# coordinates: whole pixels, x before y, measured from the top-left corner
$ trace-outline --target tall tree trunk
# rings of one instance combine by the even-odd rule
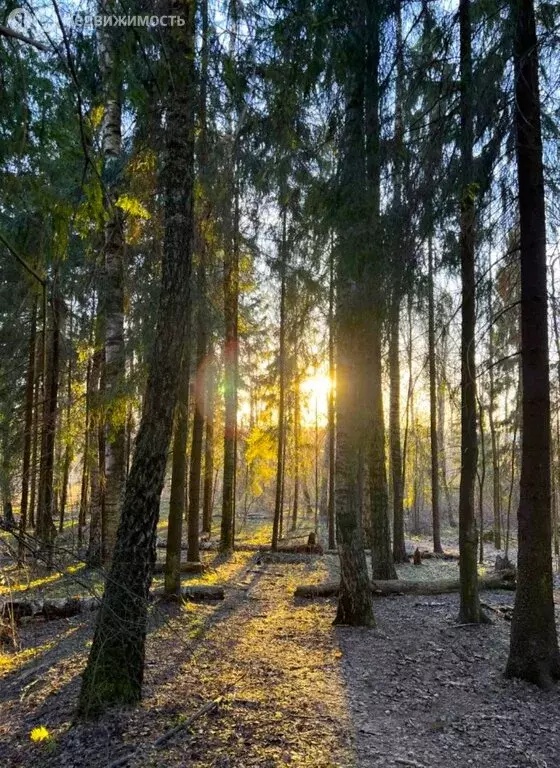
[[[558,510],[558,487],[556,487],[554,497],[554,507],[552,519],[552,545],[554,553],[556,557],[556,570],[560,572],[560,524]],[[560,458],[560,417],[557,413],[556,420],[556,461],[553,462],[554,470],[553,475],[556,480],[559,474]]]
[[[334,243],[332,241],[331,246],[329,268],[329,377],[330,386],[328,396],[328,526],[328,548],[333,550],[336,546],[335,488],[335,478],[336,474],[335,459],[336,432],[335,415],[336,372],[335,363],[335,319],[334,315],[335,299],[335,268]]]
[[[501,529],[501,498],[500,465],[498,435],[494,416],[495,406],[494,357],[494,337],[492,303],[492,281],[490,276],[488,291],[489,341],[489,395],[488,412],[491,442],[492,462],[493,497],[493,510],[494,544],[495,549],[501,549],[502,534]]]
[[[550,467],[550,398],[548,348],[545,202],[542,154],[541,115],[538,75],[539,61],[533,0],[515,0],[513,7],[515,27],[514,59],[515,67],[515,115],[517,167],[518,171],[521,271],[521,362],[523,427],[521,447],[522,459],[518,516],[518,578],[506,674],[548,687],[554,679],[560,679],[560,659],[555,620],[551,548]]]
[[[554,553],[557,558],[556,570],[560,570],[560,548],[558,502],[558,483],[557,479],[560,475],[560,417],[557,409],[556,416],[556,445],[552,447],[552,456],[551,463],[553,488],[552,492],[553,506],[553,518],[552,522],[553,530],[553,547]],[[555,284],[554,265],[551,265],[550,272],[550,279],[552,310],[554,337],[557,356],[557,398],[560,391],[560,333],[558,317],[558,310],[555,292]]]
[[[196,450],[199,455],[191,468],[190,488],[196,486],[196,493],[200,496],[202,453],[205,457],[205,467],[202,479],[203,490],[202,511],[202,531],[209,534],[211,530],[212,514],[210,505],[213,465],[213,456],[211,450],[209,457],[208,427],[206,423],[213,420],[213,394],[208,386],[210,377],[213,373],[213,363],[212,354],[207,355],[208,342],[210,333],[208,303],[207,273],[210,251],[207,240],[211,216],[211,210],[208,174],[209,159],[207,112],[210,31],[209,26],[208,0],[200,0],[201,28],[200,72],[199,81],[199,131],[198,148],[201,190],[201,209],[198,230],[200,255],[199,276],[199,298],[200,302],[197,344],[197,355],[199,367],[196,374],[195,387],[196,407],[193,428],[193,456]],[[202,413],[198,413],[199,397],[203,406]],[[193,498],[193,505],[199,506],[199,499]],[[201,361],[201,350],[205,357]],[[212,425],[209,434],[212,436]],[[209,461],[210,469],[206,466]]]
[[[402,257],[402,244],[403,202],[402,198],[404,145],[404,126],[403,111],[405,71],[402,32],[402,1],[398,0],[395,11],[396,39],[395,129],[394,144],[393,184],[394,230],[392,234],[392,264],[393,293],[391,300],[389,324],[389,367],[390,401],[389,415],[390,423],[390,441],[393,507],[393,559],[395,563],[407,561],[404,531],[403,489],[403,467],[401,443],[401,413],[400,390],[401,386],[400,365],[400,310],[402,295],[404,261]]]
[[[478,405],[478,416],[480,436],[480,466],[477,470],[479,489],[479,561],[482,565],[484,559],[484,490],[486,474],[486,457],[485,442],[484,419],[484,406],[481,398],[479,398]]]
[[[63,466],[61,485],[61,491],[59,513],[59,531],[62,532],[64,530],[65,516],[68,497],[68,491],[69,477],[73,454],[70,442],[66,443],[64,451]]]
[[[32,443],[33,413],[35,378],[37,319],[37,297],[34,295],[31,316],[28,361],[25,394],[24,436],[23,445],[22,474],[22,485],[19,528],[18,557],[19,565],[23,564],[25,555],[25,538],[28,522],[28,500]]]
[[[192,446],[190,464],[188,521],[187,532],[187,561],[196,563],[200,558],[199,546],[200,526],[200,495],[205,409],[205,369],[207,345],[206,275],[205,254],[205,245],[200,237],[201,250],[198,281],[199,285],[198,298],[199,303],[198,317],[196,367],[194,382],[194,404]]]
[[[122,415],[123,389],[125,377],[124,316],[124,239],[122,210],[116,206],[121,158],[122,82],[115,30],[110,27],[99,26],[98,33],[99,60],[104,102],[104,110],[101,128],[101,147],[103,156],[105,185],[104,192],[105,221],[104,234],[104,271],[101,298],[101,312],[104,329],[104,398],[106,413],[104,499],[102,525],[102,559],[106,569],[110,564],[115,545],[126,472],[125,446],[126,442],[126,422]],[[99,13],[111,14],[112,3],[107,0],[99,0]]]
[[[366,170],[371,206],[371,227],[369,233],[367,275],[367,284],[372,293],[372,306],[369,319],[370,337],[367,341],[366,360],[369,358],[366,376],[369,380],[368,400],[371,404],[371,433],[369,449],[369,474],[371,517],[370,531],[371,543],[372,571],[373,579],[388,579],[397,578],[392,556],[388,512],[388,489],[386,465],[382,375],[382,336],[384,301],[380,287],[383,267],[379,233],[381,168],[380,147],[380,88],[379,84],[381,11],[378,3],[373,0],[366,0],[366,53],[365,128]]]
[[[281,280],[280,303],[279,354],[278,360],[279,372],[278,436],[276,482],[275,501],[271,550],[276,551],[281,533],[281,520],[283,508],[282,501],[282,492],[284,469],[285,415],[286,357],[285,351],[286,335],[286,291],[287,269],[287,215],[286,202],[282,201],[282,234],[280,248],[280,276]]]
[[[40,542],[48,567],[52,565],[53,550],[54,540],[56,536],[56,528],[53,521],[54,497],[54,458],[56,431],[60,354],[60,344],[62,328],[64,321],[64,304],[59,294],[55,293],[51,300],[51,318],[50,341],[47,359],[47,369],[41,443],[41,455],[39,485],[39,501],[37,513],[37,536]]]
[[[291,530],[295,531],[297,527],[299,506],[300,474],[300,388],[299,373],[297,369],[297,343],[296,346],[296,366],[294,388],[294,487]]]
[[[175,412],[175,422],[172,451],[172,467],[167,535],[165,573],[165,593],[170,594],[177,594],[180,590],[180,572],[183,519],[185,515],[186,498],[187,452],[189,417],[190,370],[190,345],[188,339],[184,346]]]
[[[216,373],[215,368],[216,362],[213,354],[210,354],[206,369],[206,415],[204,476],[203,499],[203,514],[202,518],[203,522],[202,528],[204,533],[210,535],[212,527],[213,499],[214,450],[214,413],[215,391],[215,381]]]
[[[72,331],[73,327],[72,310],[72,303],[70,309],[69,331],[68,338],[68,348],[69,348],[67,365],[66,396],[65,423],[67,433],[65,439],[60,501],[59,516],[59,531],[62,532],[64,528],[65,517],[68,495],[68,487],[70,470],[73,457],[73,442],[71,436],[71,418],[72,396],[72,378],[73,374],[72,363]]]
[[[319,435],[318,412],[318,401],[317,392],[314,393],[315,401],[315,413],[314,436],[314,459],[315,501],[314,510],[315,512],[314,527],[315,534],[318,535],[319,512],[320,498],[320,484],[319,477],[320,473],[319,464]]]
[[[391,546],[388,513],[388,490],[386,468],[384,417],[383,411],[382,392],[381,355],[381,322],[376,331],[373,335],[373,347],[372,351],[373,365],[371,372],[371,391],[374,406],[372,438],[370,446],[369,489],[372,515],[371,520],[371,540],[372,574],[373,580],[396,579],[396,572],[394,567]]]
[[[521,384],[520,380],[516,389],[515,400],[515,409],[513,425],[513,435],[511,444],[510,465],[510,477],[506,518],[505,555],[507,560],[509,556],[509,551],[511,527],[511,512],[512,508],[515,479],[517,448],[517,443],[519,427]]]
[[[363,118],[364,98],[364,19],[360,3],[352,4],[348,17],[345,95],[345,116],[341,152],[341,182],[340,197],[343,209],[338,221],[339,234],[337,267],[336,326],[337,391],[336,396],[336,469],[335,504],[341,576],[335,624],[371,626],[375,625],[362,528],[361,481],[367,435],[362,412],[364,392],[363,333],[362,276],[356,263],[356,249],[364,246],[358,235],[361,230],[366,181],[363,152],[364,132]]]
[[[435,553],[443,553],[441,542],[440,523],[439,488],[439,464],[437,416],[436,365],[435,338],[434,282],[433,251],[433,240],[431,232],[428,239],[428,323],[429,375],[430,405],[430,438],[431,460],[431,486],[433,547]]]
[[[222,516],[220,547],[222,551],[232,551],[234,544],[235,508],[236,447],[237,427],[237,398],[238,337],[239,263],[239,231],[238,210],[239,206],[237,185],[235,179],[232,183],[234,187],[234,203],[232,235],[225,248],[224,267],[224,286],[225,338],[224,363],[225,413]],[[234,161],[232,174],[236,173],[237,165]]]
[[[360,412],[359,383],[361,375],[360,366],[360,350],[356,340],[352,305],[347,300],[347,290],[352,290],[339,282],[337,306],[337,381],[336,418],[337,428],[336,451],[336,480],[335,495],[338,545],[341,570],[341,582],[335,623],[343,624],[371,626],[375,625],[367,565],[365,557],[360,508],[360,478],[362,462],[363,426]]]
[[[392,302],[389,337],[389,368],[390,390],[390,431],[391,465],[393,489],[393,559],[395,563],[407,562],[404,530],[403,489],[403,473],[400,432],[400,388],[401,384],[399,340],[400,328],[400,299],[395,295]]]
[[[460,0],[459,10],[460,32],[460,105],[461,127],[460,139],[462,176],[460,224],[460,243],[462,290],[461,375],[461,466],[459,512],[460,577],[461,581],[459,618],[462,623],[479,623],[483,620],[478,593],[477,550],[478,536],[475,517],[474,496],[478,454],[477,433],[475,349],[475,324],[476,320],[475,299],[475,194],[473,186],[473,114],[472,49],[470,7],[470,0]]]
[[[182,72],[182,77],[169,82],[165,130],[166,152],[163,173],[165,226],[161,289],[155,340],[149,371],[141,421],[125,495],[114,554],[97,620],[94,638],[80,691],[79,710],[84,715],[91,715],[111,705],[132,705],[140,700],[143,675],[149,591],[155,559],[156,530],[179,381],[189,307],[189,287],[193,241],[194,134],[195,90],[195,1],[187,3],[171,0],[165,11],[184,20],[186,24],[161,28],[170,69]]]
[[[403,439],[402,462],[402,479],[403,497],[406,492],[406,473],[410,432],[411,430],[411,422],[413,425],[413,407],[414,385],[412,370],[413,321],[412,314],[412,294],[409,292],[407,303],[407,320],[408,330],[407,353],[407,378],[408,382],[407,391],[407,397],[405,413],[405,425]]]
[[[102,532],[103,488],[104,440],[104,433],[102,421],[101,386],[103,358],[103,350],[98,348],[97,343],[93,357],[90,386],[90,432],[88,441],[90,453],[88,457],[89,469],[88,473],[90,486],[90,518],[88,547],[86,557],[86,561],[89,567],[100,567],[102,560],[102,546],[101,542]],[[97,323],[96,336],[96,341],[99,342],[99,323]]]
[[[438,417],[437,421],[438,433],[439,464],[441,476],[442,486],[444,492],[448,523],[451,528],[455,528],[457,525],[454,514],[452,497],[451,496],[447,474],[446,428],[446,401],[445,396],[447,377],[447,358],[448,354],[447,337],[445,329],[442,333],[442,338],[440,347],[441,359],[441,363],[437,388],[438,392]]]
[[[91,389],[92,367],[92,360],[90,356],[87,363],[86,378],[85,428],[84,431],[84,442],[81,483],[79,512],[78,519],[78,548],[81,549],[83,542],[83,533],[85,528],[86,522],[88,495],[90,452],[90,434],[91,404],[92,394]]]
[[[35,380],[34,385],[33,406],[32,441],[30,475],[29,520],[29,526],[35,528],[36,518],[35,512],[36,508],[37,472],[39,446],[39,439],[41,418],[40,416],[39,399],[41,387],[42,352],[43,344],[36,344]],[[39,334],[39,339],[41,339],[42,334]]]

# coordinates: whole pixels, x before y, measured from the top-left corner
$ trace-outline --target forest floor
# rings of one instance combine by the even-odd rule
[[[370,766],[530,768],[556,768],[560,751],[560,687],[548,693],[502,676],[508,651],[509,622],[494,613],[492,625],[475,628],[457,625],[458,596],[454,594],[433,597],[404,596],[375,599],[377,630],[333,628],[336,600],[294,601],[293,592],[298,583],[319,583],[337,577],[337,556],[300,557],[305,562],[272,562],[255,552],[238,552],[225,560],[208,551],[204,557],[210,568],[204,575],[184,579],[190,583],[225,584],[227,597],[221,603],[173,605],[155,603],[151,611],[143,705],[130,711],[113,710],[95,723],[72,723],[81,675],[91,641],[95,614],[52,621],[31,620],[19,628],[18,648],[0,653],[0,765],[4,768],[108,768],[116,759],[136,749],[129,768],[312,766],[316,768],[365,768]],[[430,562],[419,567],[401,566],[399,577],[427,580],[458,574],[456,562]],[[31,590],[55,593],[82,592],[86,573],[75,583],[76,572],[45,583],[30,578]],[[179,732],[160,749],[153,747],[157,738],[184,721],[204,704],[220,697],[218,707]],[[490,605],[512,605],[512,592],[485,592],[482,599]],[[43,726],[49,737],[35,744],[30,738],[31,730]]]

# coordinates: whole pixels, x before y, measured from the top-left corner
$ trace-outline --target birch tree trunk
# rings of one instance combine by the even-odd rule
[[[104,269],[100,308],[104,331],[104,361],[105,445],[104,500],[102,522],[102,560],[106,569],[110,564],[115,545],[126,472],[126,421],[123,417],[121,404],[124,398],[125,362],[124,331],[124,241],[122,212],[116,205],[117,200],[122,149],[121,130],[122,114],[122,80],[118,56],[116,30],[109,26],[98,26],[98,42],[100,69],[104,102],[104,110],[101,128],[101,144],[103,163],[105,221],[104,236]],[[99,0],[99,13],[109,15],[113,6],[110,0]]]

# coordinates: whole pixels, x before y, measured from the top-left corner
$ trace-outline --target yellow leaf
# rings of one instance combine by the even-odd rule
[[[101,123],[104,113],[104,108],[101,104],[97,106],[92,108],[90,114],[90,120],[92,125],[94,129],[97,129]]]
[[[115,203],[115,205],[130,215],[147,220],[150,219],[150,213],[137,198],[125,194],[119,196]]]

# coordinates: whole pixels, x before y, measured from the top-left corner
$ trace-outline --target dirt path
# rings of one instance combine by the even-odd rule
[[[324,564],[296,565],[256,564],[245,554],[246,564],[231,580],[226,601],[219,606],[190,605],[183,609],[170,609],[165,622],[150,635],[146,672],[145,698],[141,707],[131,712],[114,712],[95,724],[69,727],[79,685],[77,676],[85,661],[85,647],[92,628],[77,622],[70,643],[35,676],[25,677],[24,684],[38,680],[26,695],[16,678],[6,682],[1,700],[3,736],[10,743],[1,764],[10,768],[69,766],[102,768],[135,746],[141,750],[128,764],[133,768],[195,766],[236,767],[297,765],[324,768],[355,766],[346,686],[341,673],[341,657],[330,611],[321,603],[294,604],[292,595],[296,583],[324,576]],[[200,719],[191,731],[180,733],[158,752],[150,747],[156,738],[216,696],[225,696],[224,703],[212,714]],[[29,730],[43,724],[53,736],[51,744],[31,744]]]

